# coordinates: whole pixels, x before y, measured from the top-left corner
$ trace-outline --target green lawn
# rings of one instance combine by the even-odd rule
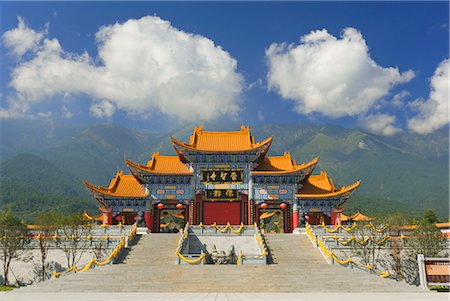
[[[5,291],[12,290],[18,287],[14,286],[10,286],[0,285],[0,291]]]

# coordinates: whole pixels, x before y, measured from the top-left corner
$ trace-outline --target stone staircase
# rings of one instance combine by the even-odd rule
[[[364,292],[422,292],[421,289],[387,279],[383,279],[359,270],[341,267],[336,265],[328,265],[318,250],[314,248],[305,235],[279,234],[266,236],[274,264],[262,266],[210,265],[177,265],[175,251],[180,234],[151,234],[141,236],[139,240],[124,257],[123,263],[98,267],[83,273],[67,275],[57,279],[15,290],[16,293],[49,292],[208,292]]]

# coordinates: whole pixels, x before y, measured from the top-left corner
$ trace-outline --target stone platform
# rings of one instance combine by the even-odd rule
[[[279,234],[266,236],[274,264],[258,266],[214,265],[177,265],[175,251],[180,234],[150,234],[141,236],[137,243],[126,256],[123,263],[99,267],[82,273],[67,275],[61,278],[18,289],[6,294],[13,296],[25,293],[60,293],[95,292],[102,293],[125,292],[133,293],[142,292],[155,292],[240,293],[310,293],[317,292],[328,293],[351,292],[417,293],[421,295],[427,295],[422,289],[366,273],[357,269],[351,269],[327,264],[320,253],[311,244],[305,235]]]

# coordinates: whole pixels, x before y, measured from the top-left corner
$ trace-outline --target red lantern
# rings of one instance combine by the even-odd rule
[[[263,209],[266,209],[267,208],[267,204],[265,203],[263,203],[259,206]]]
[[[183,204],[179,203],[176,205],[177,210],[178,209],[182,209],[183,208]]]
[[[284,210],[286,209],[287,205],[285,203],[281,203],[280,206],[281,209]]]
[[[157,208],[161,210],[163,207],[164,209],[164,204],[160,203],[158,203]]]

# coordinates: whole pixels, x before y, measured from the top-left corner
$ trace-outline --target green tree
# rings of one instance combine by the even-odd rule
[[[13,260],[19,259],[27,254],[26,244],[30,241],[26,238],[27,230],[27,225],[23,222],[17,218],[9,211],[0,211],[0,239],[1,259],[3,266],[3,278],[4,285],[9,285],[9,280],[8,278],[10,269],[10,265]]]
[[[380,218],[388,227],[386,234],[392,237],[385,245],[389,247],[387,251],[388,252],[387,256],[383,256],[383,260],[380,260],[380,265],[386,269],[391,270],[395,273],[396,278],[399,280],[403,280],[404,261],[405,245],[404,239],[401,238],[406,228],[408,228],[413,222],[411,218],[403,213],[393,213],[384,217]]]
[[[41,281],[45,281],[47,279],[51,276],[47,268],[46,260],[48,255],[48,251],[50,247],[53,243],[53,236],[56,230],[61,223],[63,218],[61,214],[53,212],[44,212],[39,214],[35,217],[34,222],[37,228],[38,234],[37,238],[41,255],[41,267],[38,272]]]
[[[355,255],[361,258],[363,263],[374,268],[370,272],[375,272],[380,255],[381,247],[377,242],[381,241],[384,237],[385,234],[384,231],[380,231],[380,229],[385,229],[385,224],[378,220],[374,220],[369,222],[365,221],[358,222],[357,226],[352,230],[352,234],[355,238],[355,241],[351,247],[352,251],[352,255]]]
[[[89,235],[91,231],[91,227],[88,222],[79,214],[73,214],[71,215],[63,216],[60,221],[58,225],[57,235],[58,239],[58,246],[65,254],[67,262],[67,267],[69,268],[77,264],[88,247],[85,237]]]
[[[433,209],[430,208],[424,211],[423,217],[424,221],[428,223],[429,224],[434,224],[438,222],[438,218],[436,214]]]
[[[423,254],[425,258],[430,257],[445,257],[449,255],[444,253],[446,246],[446,239],[439,229],[433,224],[428,223],[428,221],[422,221],[409,235],[407,241],[408,248],[405,262],[404,275],[408,282],[418,284],[418,273],[417,254]]]

